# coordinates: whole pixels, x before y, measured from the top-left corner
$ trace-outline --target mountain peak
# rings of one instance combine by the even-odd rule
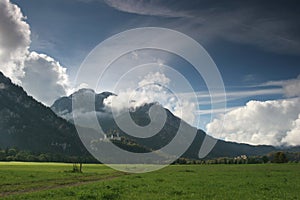
[[[96,94],[94,90],[89,88],[82,88],[78,90],[71,95],[77,94],[86,93],[91,93]]]
[[[116,94],[106,91],[100,93],[96,93],[95,90],[88,88],[82,88],[78,90],[73,93],[68,97],[72,98],[75,95],[92,95],[90,94],[94,95],[99,96],[106,98],[111,95],[115,95]]]
[[[114,94],[110,92],[104,92],[97,94],[93,89],[87,88],[82,88],[68,96],[60,97],[62,98],[57,99],[51,107],[52,110],[57,114],[61,116],[62,114],[65,115],[71,114],[73,109],[72,106],[72,99],[78,97],[82,99],[82,101],[85,101],[89,99],[93,96],[95,97],[95,107],[96,111],[103,111],[104,107],[103,100],[108,97],[116,94]],[[93,111],[88,109],[88,110],[85,111]]]

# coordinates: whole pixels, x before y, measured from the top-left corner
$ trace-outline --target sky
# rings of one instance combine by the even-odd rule
[[[167,28],[185,34],[202,45],[217,67],[223,80],[227,101],[219,97],[220,105],[226,105],[226,109],[211,109],[211,97],[204,77],[198,75],[191,64],[179,56],[162,50],[145,49],[134,51],[122,56],[112,64],[96,88],[97,92],[115,89],[118,96],[107,99],[107,105],[115,105],[117,110],[125,106],[124,99],[134,96],[136,105],[149,101],[157,101],[177,115],[193,125],[205,130],[208,134],[221,139],[252,144],[269,144],[278,146],[291,145],[300,145],[300,8],[298,1],[222,1],[150,0],[17,0],[0,0],[0,71],[24,88],[27,93],[49,107],[57,98],[70,94],[80,88],[88,85],[76,82],[76,76],[85,59],[96,46],[114,35],[133,28],[154,27]],[[166,39],[162,44],[167,45],[177,42]],[[185,85],[187,79],[191,87]],[[191,88],[195,98],[191,98]],[[143,64],[141,68],[132,68]],[[179,104],[176,98],[182,98]],[[144,39],[142,35],[136,37]],[[130,71],[131,75],[126,74]]]

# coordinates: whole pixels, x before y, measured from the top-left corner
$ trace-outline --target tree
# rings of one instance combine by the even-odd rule
[[[15,157],[15,160],[22,161],[27,161],[27,158],[29,154],[30,153],[25,151],[21,151],[17,153]]]
[[[45,154],[40,154],[38,157],[39,161],[42,162],[47,162],[48,160],[48,156]]]
[[[26,161],[33,162],[38,161],[38,158],[34,155],[29,154],[28,156],[27,154]]]
[[[0,153],[0,161],[4,161],[6,157],[6,154],[4,150],[1,150]]]
[[[82,164],[80,161],[79,165],[78,167],[78,163],[73,163],[73,167],[72,172],[77,173],[82,173]]]
[[[9,149],[8,150],[7,155],[9,156],[13,156],[13,157],[17,154],[17,150],[15,148],[11,148]]]
[[[284,163],[288,162],[288,160],[284,152],[276,152],[274,156],[273,162],[276,163]]]
[[[263,156],[262,159],[263,163],[265,163],[269,162],[269,158],[267,156]]]

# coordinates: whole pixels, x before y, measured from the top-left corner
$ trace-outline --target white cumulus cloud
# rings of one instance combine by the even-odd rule
[[[19,7],[15,5],[10,3],[9,0],[2,0],[0,3],[0,69],[5,75],[10,77],[14,82],[18,82],[18,77],[23,75],[22,66],[28,52],[29,47],[30,43],[30,28],[28,24],[24,21],[25,17],[22,13]]]
[[[300,145],[299,118],[300,108],[299,104],[300,100],[299,98],[294,98],[290,99],[265,101],[249,101],[245,106],[237,108],[225,114],[225,119],[222,133],[218,134],[214,134],[218,128],[222,125],[223,121],[218,118],[214,119],[211,123],[207,124],[206,128],[208,133],[213,136],[229,141],[233,141],[254,144],[265,144],[278,146],[285,145]]]
[[[286,137],[282,140],[283,142],[289,144],[293,146],[299,145],[300,143],[300,113],[298,116],[298,119],[293,122],[293,125],[291,130],[287,132],[287,133]]]
[[[118,112],[131,107],[135,108],[141,106],[146,103],[150,103],[157,102],[172,112],[173,114],[191,124],[194,125],[195,116],[196,104],[192,102],[187,98],[183,98],[182,94],[177,97],[168,90],[171,80],[164,73],[160,72],[150,72],[139,80],[137,84],[138,88],[128,88],[119,92],[117,96],[110,96],[104,100],[104,104],[112,109],[114,109]]]
[[[51,105],[54,101],[60,97],[65,95],[69,84],[68,77],[66,73],[66,68],[62,67],[59,62],[56,61],[52,58],[44,54],[39,54],[35,52],[31,52],[25,61],[24,68],[24,76],[20,79],[22,83],[23,88],[27,91],[28,94],[34,96],[38,100],[46,104],[47,105]]]
[[[165,76],[165,74],[158,72],[154,73],[150,73],[144,77],[145,78],[138,83],[139,87],[144,87],[154,83],[166,85],[170,83],[170,79]]]
[[[31,42],[30,37],[31,32],[29,24],[25,21],[26,19],[21,10],[17,5],[13,4],[8,0],[2,0],[0,3],[0,70],[14,82],[20,85],[31,95],[39,101],[49,106],[56,98],[65,95],[68,89],[68,77],[66,73],[66,69],[51,57],[47,55],[29,51]]]

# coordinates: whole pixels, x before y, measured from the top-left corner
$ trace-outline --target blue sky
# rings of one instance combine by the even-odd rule
[[[297,109],[299,97],[298,92],[300,68],[300,20],[299,3],[295,1],[253,1],[249,2],[235,1],[200,1],[168,0],[164,1],[154,0],[124,0],[73,0],[32,0],[28,1],[12,0],[11,3],[16,4],[27,19],[23,19],[29,26],[31,43],[28,43],[29,51],[47,55],[55,61],[51,61],[48,57],[37,56],[39,60],[44,59],[57,69],[66,68],[62,83],[68,78],[68,83],[60,85],[59,89],[66,88],[66,84],[72,85],[79,67],[89,52],[98,44],[113,35],[129,29],[141,27],[160,27],[172,29],[184,33],[197,41],[204,47],[216,64],[222,76],[227,94],[227,107],[230,112],[255,113],[254,119],[264,114],[257,111],[262,105],[262,111],[276,110],[279,106],[286,108],[286,101],[291,102],[288,107],[294,103]],[[284,145],[288,143],[288,134],[299,136],[298,127],[298,109],[290,115],[276,113],[280,116],[290,119],[288,127],[281,130],[271,128],[277,121],[272,121],[266,129],[256,129],[244,131],[238,136],[232,132],[238,132],[242,127],[233,124],[231,128],[225,129],[224,134],[214,134],[215,126],[220,125],[222,117],[213,115],[214,122],[210,121],[211,115],[206,115],[205,111],[210,109],[209,103],[200,107],[204,111],[200,122],[197,126],[206,130],[215,136],[223,139],[258,144],[269,144],[270,137],[275,138],[272,144],[279,145]],[[151,55],[178,70],[190,80],[193,87],[203,100],[210,99],[204,95],[206,88],[201,78],[196,76],[190,65],[183,60],[172,55],[163,55],[167,52],[152,52]],[[228,118],[230,123],[234,124],[234,120],[249,121],[250,125],[257,122],[247,115],[238,117],[233,113],[226,113],[221,116]],[[33,91],[41,91],[31,86],[29,81],[24,78],[20,80],[37,99],[45,103],[41,97]],[[28,65],[37,66],[32,62],[26,61]],[[245,140],[241,139],[245,134],[249,135]],[[249,104],[253,99],[257,104]],[[255,134],[263,139],[255,139]],[[25,66],[25,71],[29,72],[29,68]],[[64,93],[57,92],[56,97]],[[60,61],[56,67],[56,61]],[[255,111],[248,111],[255,108]]]
[[[194,12],[195,18],[204,18],[207,14],[203,11],[206,6],[208,10],[219,9],[221,13],[217,11],[212,11],[211,18],[217,18],[216,15],[225,15],[232,10],[225,10],[229,7],[236,7],[233,13],[240,9],[243,12],[253,9],[249,15],[249,19],[257,21],[257,24],[249,22],[249,29],[258,27],[255,34],[264,34],[267,36],[257,36],[257,40],[266,37],[276,40],[277,37],[286,37],[286,40],[292,40],[296,43],[297,47],[288,51],[282,45],[282,49],[277,47],[281,45],[280,41],[273,45],[271,40],[264,48],[251,41],[256,39],[255,36],[244,39],[250,41],[240,41],[236,35],[235,30],[228,30],[224,29],[225,32],[220,35],[230,34],[238,39],[231,39],[221,36],[206,36],[207,33],[202,33],[199,27],[182,27],[183,20],[178,17],[153,16],[124,12],[111,7],[102,1],[78,1],[60,0],[48,1],[32,0],[30,1],[12,1],[19,5],[24,13],[27,17],[26,21],[30,24],[32,33],[31,37],[32,41],[31,49],[40,52],[45,52],[60,61],[62,65],[68,68],[69,72],[73,75],[89,51],[95,47],[98,43],[111,36],[122,31],[132,28],[148,26],[154,26],[170,28],[181,31],[186,34],[194,38],[204,46],[215,62],[221,72],[226,85],[231,86],[261,83],[271,80],[278,80],[294,78],[298,75],[300,71],[299,67],[300,61],[299,56],[300,52],[299,41],[299,14],[297,14],[293,4],[289,6],[280,4],[277,5],[263,6],[259,3],[251,5],[237,5],[233,2],[221,3],[209,3],[207,0],[202,7],[202,2],[196,3],[191,3],[184,1],[148,1],[153,3],[152,9],[157,9],[162,6],[166,7],[172,4],[171,8],[175,14],[179,12]],[[268,19],[272,24],[268,26],[279,26],[278,29],[284,24],[295,23],[287,26],[286,30],[278,31],[278,35],[271,27],[265,31],[259,29],[258,21],[267,21]],[[236,32],[243,28],[245,22],[237,19]],[[184,19],[192,26],[197,19]],[[203,19],[209,21],[206,23],[217,23],[212,19]],[[269,11],[270,7],[275,7],[273,11]],[[223,23],[228,23],[229,19],[225,19]],[[205,26],[218,26],[218,24],[213,25],[202,25]],[[257,14],[257,18],[252,16]],[[228,18],[233,17],[229,15]]]

